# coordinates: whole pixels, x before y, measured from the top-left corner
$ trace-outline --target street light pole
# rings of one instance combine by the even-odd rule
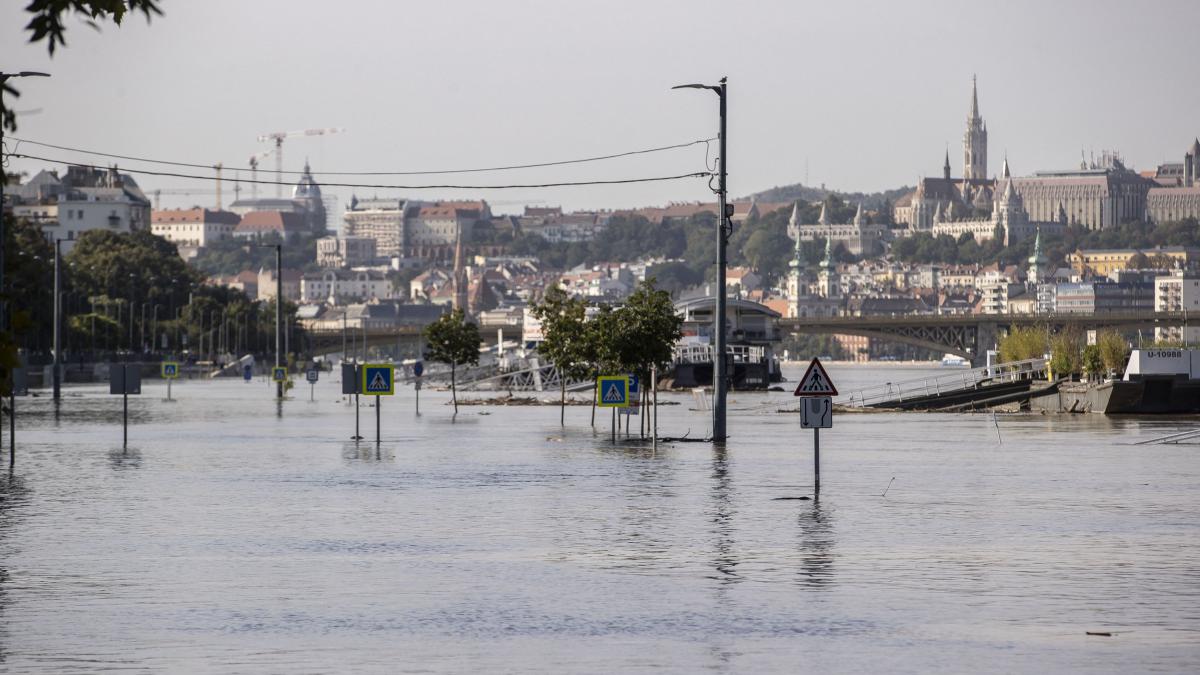
[[[726,340],[726,250],[731,229],[730,218],[732,210],[727,203],[727,78],[721,78],[718,85],[689,84],[676,86],[671,89],[695,88],[712,90],[719,96],[719,161],[717,194],[718,198],[717,265],[717,285],[714,309],[713,402],[712,438],[714,442],[723,443],[726,439],[726,404],[728,384],[728,366]]]
[[[0,187],[0,331],[8,329],[8,305],[5,293],[5,266],[4,261],[6,253],[6,225],[3,214],[4,188],[7,178],[6,170],[0,169]],[[17,73],[6,73],[0,72],[0,110],[2,110],[3,85],[11,78],[22,77],[51,77],[46,73],[31,71],[22,71]],[[3,146],[4,129],[3,120],[0,120],[0,147]]]
[[[60,293],[61,273],[60,267],[62,238],[55,238],[54,277],[53,290],[54,294],[53,311],[53,347],[52,370],[52,385],[53,399],[56,403],[60,401],[61,395],[61,375],[60,371],[61,355],[61,324],[62,302]]]

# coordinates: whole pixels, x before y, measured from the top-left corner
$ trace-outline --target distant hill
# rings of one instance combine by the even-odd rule
[[[877,210],[883,207],[885,200],[892,203],[915,188],[906,186],[881,192],[868,193],[828,190],[806,186],[800,183],[790,185],[778,186],[751,195],[746,199],[755,199],[761,202],[790,202],[798,199],[813,202],[824,200],[830,194],[836,195],[848,204],[856,205],[861,201],[865,209]]]

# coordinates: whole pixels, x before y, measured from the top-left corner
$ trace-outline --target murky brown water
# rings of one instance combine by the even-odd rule
[[[72,388],[57,417],[46,399],[19,399],[18,468],[0,481],[0,668],[7,672],[680,672],[1193,672],[1200,667],[1200,447],[1131,443],[1192,425],[1194,421],[1000,415],[1000,440],[991,415],[841,414],[822,436],[822,493],[819,502],[779,499],[811,495],[811,433],[775,409],[795,403],[789,393],[733,395],[727,450],[687,442],[651,451],[608,439],[608,419],[602,415],[593,436],[586,407],[569,408],[564,432],[556,408],[465,407],[455,420],[440,393],[422,391],[422,417],[413,416],[411,390],[383,403],[384,444],[352,443],[353,409],[338,401],[336,381],[325,379],[313,404],[303,383],[279,413],[266,383],[177,383],[172,404],[153,386],[131,403],[130,449],[120,450],[119,401],[95,388]],[[664,434],[706,436],[707,417],[687,395],[661,410]],[[913,369],[831,368],[842,389],[915,376]],[[374,436],[374,409],[362,409],[364,435]]]

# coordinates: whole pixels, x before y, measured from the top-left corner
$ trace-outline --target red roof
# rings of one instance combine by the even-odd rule
[[[303,216],[298,213],[270,211],[253,211],[244,215],[235,231],[241,233],[275,232],[286,233],[299,231],[305,229]]]
[[[195,208],[193,209],[156,210],[152,214],[151,221],[155,224],[188,223],[216,223],[237,225],[240,219],[238,215],[232,212],[211,210],[203,208]]]

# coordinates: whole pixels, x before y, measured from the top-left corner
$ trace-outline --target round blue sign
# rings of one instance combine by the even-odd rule
[[[417,361],[413,366],[412,370],[416,377],[421,377],[423,373],[423,362]]]

